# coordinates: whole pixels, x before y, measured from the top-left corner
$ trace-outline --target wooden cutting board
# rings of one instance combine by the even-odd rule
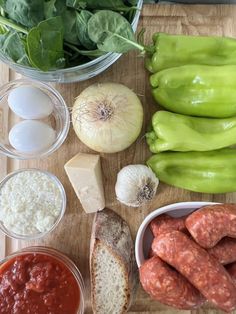
[[[152,203],[146,206],[135,209],[124,207],[116,200],[114,190],[117,172],[125,165],[139,163],[144,163],[150,154],[145,143],[143,136],[152,115],[157,109],[150,92],[149,75],[145,70],[143,57],[134,52],[121,57],[112,67],[99,76],[88,81],[71,84],[57,84],[56,87],[65,99],[70,108],[76,96],[91,83],[112,81],[122,83],[135,91],[140,96],[145,112],[145,121],[141,136],[134,145],[122,153],[107,155],[101,155],[104,178],[106,201],[106,205],[121,215],[129,224],[134,238],[141,222],[148,213],[157,208],[167,204],[183,201],[199,201],[236,202],[236,193],[231,193],[224,195],[215,195],[194,193],[160,184],[157,195]],[[64,185],[68,199],[66,214],[59,226],[48,236],[40,240],[27,242],[12,240],[0,234],[0,258],[23,247],[34,245],[44,245],[58,249],[68,255],[78,266],[83,276],[86,287],[86,313],[92,313],[91,308],[89,294],[89,245],[91,226],[93,215],[86,215],[83,211],[79,202],[65,174],[63,165],[78,152],[89,152],[90,150],[78,140],[72,128],[71,129],[68,138],[62,147],[49,158],[33,161],[16,161],[0,156],[0,177],[4,177],[8,173],[19,168],[33,167],[47,170],[57,175]],[[236,36],[236,5],[208,5],[204,6],[194,5],[145,5],[140,19],[139,28],[146,27],[146,41],[150,42],[152,34],[157,31],[182,34]],[[131,308],[129,313],[162,313],[169,314],[190,312],[174,310],[150,299],[139,286],[135,302]],[[0,85],[19,76],[5,66],[0,64]],[[206,313],[220,313],[220,311],[206,308],[191,312],[201,314]],[[7,121],[2,121],[0,112],[0,128],[7,129]]]

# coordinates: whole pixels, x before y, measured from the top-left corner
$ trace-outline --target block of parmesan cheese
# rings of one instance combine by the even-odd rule
[[[102,175],[101,164],[99,155],[79,153],[66,163],[64,167],[66,172],[78,198],[79,198],[80,202],[86,213],[90,213],[99,211],[105,208],[104,187],[103,189]]]

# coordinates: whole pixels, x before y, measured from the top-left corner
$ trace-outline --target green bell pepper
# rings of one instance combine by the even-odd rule
[[[154,48],[154,52],[151,57],[147,59],[146,66],[149,71],[153,73],[168,68],[189,64],[219,65],[236,64],[236,40],[232,38],[211,36],[195,36],[173,35],[162,33],[157,33],[153,35]]]
[[[236,149],[224,148],[226,149],[204,152],[167,152],[154,155],[147,161],[147,165],[153,170],[156,175],[162,182],[178,187],[197,192],[206,193],[223,193],[236,191]]]
[[[174,112],[188,115],[221,118],[230,117],[236,115],[236,65],[216,66],[194,65],[187,65],[179,67],[167,69],[151,75],[150,79],[153,95],[156,101],[165,108]]]
[[[173,113],[165,111],[157,111],[152,118],[152,130],[146,134],[146,140],[152,153],[156,153],[169,150],[176,151],[208,151],[222,148],[236,144],[236,117],[234,117],[223,119],[216,119],[193,117]]]

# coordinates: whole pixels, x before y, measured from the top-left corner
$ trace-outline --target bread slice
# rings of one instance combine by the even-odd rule
[[[94,314],[121,314],[126,313],[131,303],[132,299],[138,280],[138,274],[134,256],[134,246],[128,225],[123,219],[112,210],[106,208],[102,211],[97,213],[94,219],[91,238],[90,259],[91,289],[92,306]]]

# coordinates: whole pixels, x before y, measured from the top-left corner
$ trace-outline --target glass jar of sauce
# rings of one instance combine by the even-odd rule
[[[77,267],[68,257],[56,250],[45,247],[28,247],[11,255],[0,261],[0,313],[5,314],[84,314],[84,285],[82,277]]]

